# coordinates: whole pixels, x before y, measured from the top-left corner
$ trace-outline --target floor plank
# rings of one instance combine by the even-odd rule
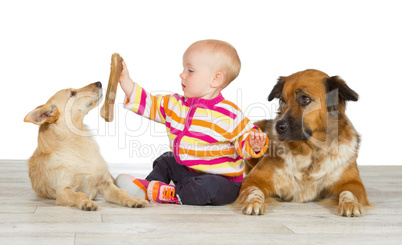
[[[366,211],[365,216],[357,218],[346,218],[337,216],[337,208],[324,206],[314,203],[279,203],[268,205],[266,214],[261,216],[250,216],[242,215],[237,205],[215,206],[197,206],[158,204],[150,204],[145,208],[133,209],[106,202],[101,196],[94,199],[99,205],[99,210],[95,212],[85,212],[73,207],[61,207],[55,205],[55,201],[37,197],[31,187],[28,176],[28,168],[25,161],[10,161],[0,160],[0,244],[170,244],[314,244],[401,244],[402,238],[402,166],[360,166],[360,172],[373,207]],[[115,177],[120,173],[127,173],[144,178],[150,170],[150,164],[109,164],[111,172]]]

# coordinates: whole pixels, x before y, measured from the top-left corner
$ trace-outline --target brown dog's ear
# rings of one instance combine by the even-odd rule
[[[279,77],[277,84],[275,85],[270,94],[268,97],[268,101],[272,101],[275,98],[281,98],[282,92],[286,77]]]
[[[347,101],[358,101],[359,95],[348,86],[345,81],[338,77],[338,76],[334,76],[329,78],[326,80],[326,92],[328,93],[334,90],[338,89],[338,95],[340,100]]]
[[[24,122],[30,122],[39,125],[46,123],[52,123],[57,120],[59,116],[59,112],[56,106],[54,105],[41,105],[32,111],[28,113],[26,117],[24,118]]]
[[[326,104],[328,111],[338,111],[338,113],[344,114],[346,106],[346,101],[357,101],[359,96],[356,92],[351,89],[345,82],[345,81],[341,79],[337,76],[329,77],[325,82],[326,90]]]

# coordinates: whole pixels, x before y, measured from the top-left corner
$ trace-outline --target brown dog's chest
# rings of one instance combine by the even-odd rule
[[[321,193],[324,191],[340,178],[345,166],[343,160],[338,157],[325,156],[318,159],[315,158],[310,155],[305,156],[288,153],[285,157],[285,162],[282,168],[277,168],[274,177],[274,185],[276,194],[282,199],[286,201],[303,202],[313,201],[319,198]]]

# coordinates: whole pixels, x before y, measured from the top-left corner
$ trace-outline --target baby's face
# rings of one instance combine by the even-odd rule
[[[182,85],[182,89],[185,97],[190,98],[197,97],[195,98],[213,99],[208,97],[217,89],[210,86],[217,71],[217,65],[215,60],[215,56],[209,50],[202,46],[190,46],[186,51],[183,56],[183,66],[184,70],[180,75]]]

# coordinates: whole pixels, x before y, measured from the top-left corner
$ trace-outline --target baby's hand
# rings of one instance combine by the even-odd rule
[[[127,66],[124,60],[122,60],[122,70],[119,81],[120,83],[124,83],[129,79],[129,75],[128,71]]]
[[[267,137],[265,133],[263,132],[257,132],[251,131],[250,134],[249,142],[254,152],[260,152],[263,148],[266,142],[266,137]]]
[[[122,64],[122,70],[119,81],[120,83],[120,85],[127,97],[130,98],[134,87],[134,83],[130,77],[129,74],[125,61],[123,59]]]

